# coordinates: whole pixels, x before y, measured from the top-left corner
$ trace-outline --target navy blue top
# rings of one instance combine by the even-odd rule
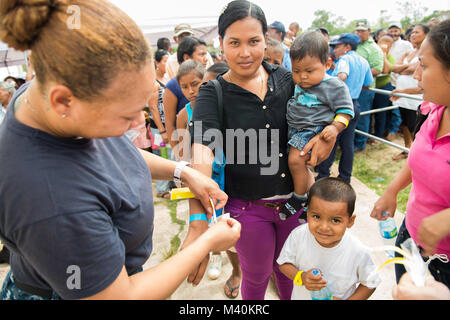
[[[176,113],[178,114],[189,102],[189,101],[184,95],[178,82],[176,78],[172,78],[166,85],[166,88],[170,90],[177,98],[178,100],[177,109]]]
[[[124,265],[130,275],[139,270],[149,257],[152,250],[153,218],[154,214],[151,177],[148,167],[139,152],[125,136],[103,139],[63,139],[25,125],[17,121],[14,115],[15,99],[29,87],[26,85],[19,89],[11,102],[4,122],[0,128],[0,161],[2,168],[0,172],[0,238],[12,252],[11,259],[11,270],[16,280],[35,287],[54,290],[62,299],[78,299],[88,297],[104,290],[116,279]],[[79,272],[81,289],[69,285],[74,266]]]

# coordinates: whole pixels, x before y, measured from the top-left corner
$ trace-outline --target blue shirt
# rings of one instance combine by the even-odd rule
[[[176,113],[178,114],[189,102],[189,101],[184,95],[179,84],[178,83],[176,78],[172,78],[166,85],[166,89],[168,89],[176,96],[178,100],[177,109]]]
[[[334,76],[338,76],[339,73],[344,73],[348,76],[345,82],[349,89],[352,99],[358,99],[360,95],[363,86],[368,86],[373,83],[374,80],[370,68],[369,63],[363,58],[354,51],[352,50],[338,59],[336,62],[336,66],[332,74]]]
[[[25,125],[15,119],[14,112],[14,101],[29,85],[24,85],[17,92],[7,110],[6,118],[0,128],[0,162],[5,170],[0,170],[0,237],[11,251],[11,270],[16,280],[35,287],[54,290],[62,299],[77,299],[89,297],[102,291],[114,281],[125,265],[128,274],[136,273],[148,259],[152,250],[153,212],[152,182],[149,169],[140,153],[125,136],[102,139],[63,139]],[[78,267],[81,288],[68,288],[71,266]]]
[[[212,173],[211,177],[219,186],[221,190],[225,190],[225,171],[224,173],[225,166],[225,155],[224,155],[222,150],[218,149],[214,150],[216,151],[215,157],[212,166]],[[191,103],[190,102],[186,105],[186,109],[188,116],[188,123],[190,123],[193,113],[193,111],[191,107]],[[223,211],[223,209],[218,209],[220,210],[216,210],[216,215],[218,216],[222,215]],[[222,160],[219,159],[222,158]]]
[[[284,67],[290,71],[292,71],[292,67],[290,55],[290,51],[289,47],[287,47],[283,42],[282,44],[284,51],[283,66]]]

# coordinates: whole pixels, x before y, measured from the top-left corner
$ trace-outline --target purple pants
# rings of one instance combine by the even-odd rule
[[[240,262],[242,273],[241,295],[244,300],[264,300],[265,294],[272,272],[274,272],[276,283],[280,296],[280,300],[290,300],[294,282],[281,273],[276,262],[285,241],[292,230],[300,225],[298,218],[300,212],[284,221],[279,218],[279,209],[267,207],[258,203],[266,203],[266,205],[275,204],[280,202],[280,200],[257,200],[258,204],[233,198],[229,198],[225,210],[233,218],[240,222],[242,226],[240,238],[235,246]],[[282,205],[287,201],[283,201]]]

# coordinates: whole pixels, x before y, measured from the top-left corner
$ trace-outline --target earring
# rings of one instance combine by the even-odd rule
[[[62,118],[64,119],[68,117],[67,116],[66,114],[62,114]]]

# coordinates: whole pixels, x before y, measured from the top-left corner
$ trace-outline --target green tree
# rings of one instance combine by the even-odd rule
[[[396,1],[396,5],[398,6],[398,10],[403,16],[400,21],[402,25],[403,29],[405,29],[410,26],[414,24],[420,23],[426,16],[429,9],[427,7],[423,7],[417,0],[413,0],[411,1],[407,1],[403,2],[399,1]]]
[[[391,18],[391,16],[389,15],[387,10],[380,10],[379,17],[376,23],[372,28],[373,32],[374,31],[378,29],[385,29],[389,26]]]
[[[336,35],[340,34],[342,30],[346,30],[346,19],[341,16],[337,16],[329,11],[323,10],[318,10],[314,12],[315,19],[313,21],[309,30],[317,29],[318,28],[325,27],[329,31],[330,35]]]

